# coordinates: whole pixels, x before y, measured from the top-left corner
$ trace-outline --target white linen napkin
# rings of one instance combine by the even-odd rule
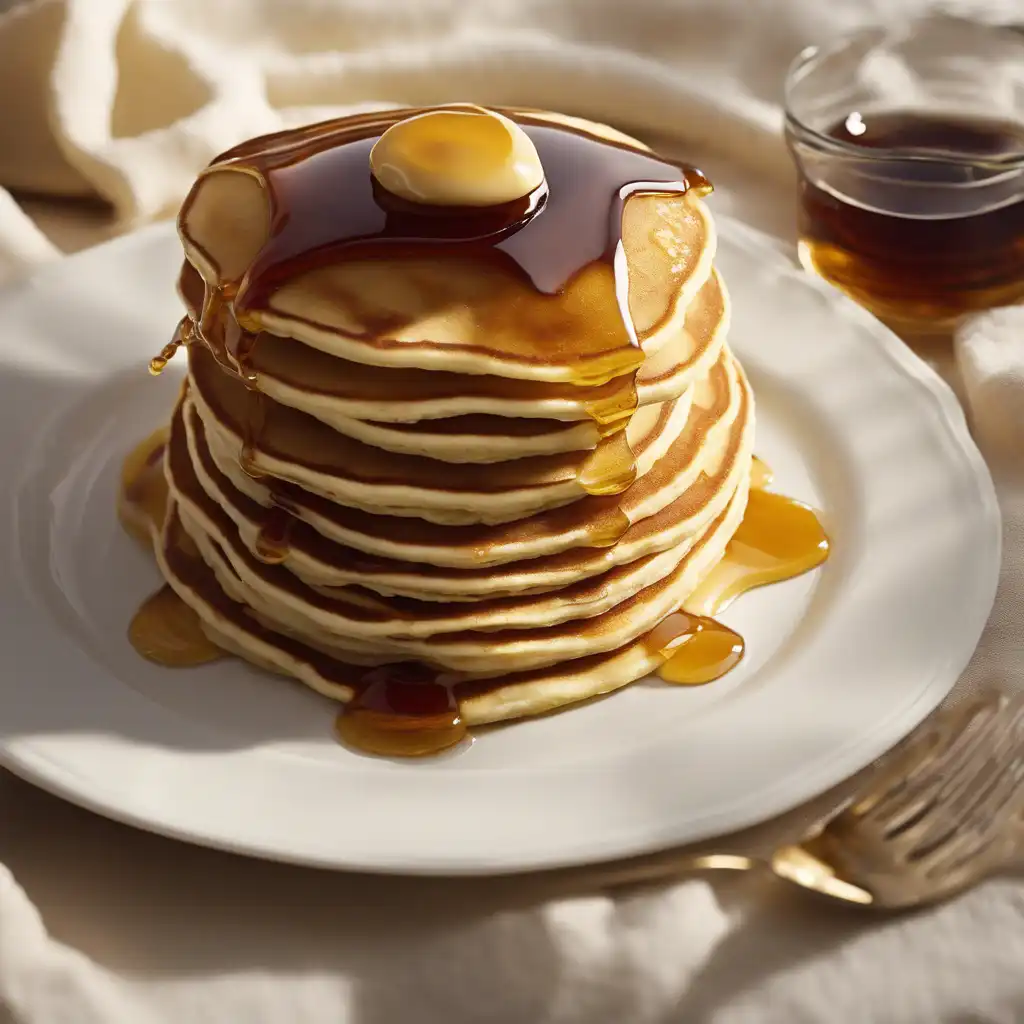
[[[991,882],[947,906],[910,918],[869,920],[815,904],[762,877],[680,884],[612,900],[603,896],[535,902],[535,880],[430,880],[369,878],[290,868],[193,848],[107,822],[0,774],[0,1015],[23,1024],[163,1024],[167,1022],[342,1022],[346,1024],[570,1024],[870,1022],[881,1024],[1024,1021],[1024,885],[1011,879]],[[460,100],[535,105],[611,121],[700,162],[719,185],[715,203],[787,238],[792,232],[792,180],[779,132],[779,87],[787,61],[805,45],[860,23],[925,9],[929,0],[760,0],[96,0],[33,0],[0,19],[0,183],[18,191],[20,204],[0,190],[0,277],[57,257],[72,215],[24,198],[24,191],[58,197],[98,196],[111,204],[117,230],[171,211],[200,167],[216,152],[247,136],[369,105]],[[958,340],[954,366],[978,437],[997,479],[1006,522],[1006,564],[997,606],[963,686],[1024,673],[1024,309],[981,316]],[[1020,2],[955,5],[1000,22],[1024,18]],[[24,210],[48,212],[36,223]]]

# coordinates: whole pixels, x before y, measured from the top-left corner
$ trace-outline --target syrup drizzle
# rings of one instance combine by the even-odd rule
[[[280,564],[286,561],[289,553],[289,538],[294,520],[293,515],[281,505],[273,505],[260,527],[254,547],[254,554],[267,564]]]
[[[128,637],[136,651],[148,660],[170,667],[196,666],[224,656],[224,652],[205,636],[195,612],[179,598],[170,586],[165,584],[142,604],[129,624]],[[152,548],[155,534],[164,526],[169,500],[169,491],[163,468],[169,433],[167,428],[160,428],[140,443],[130,452],[123,465],[118,503],[119,518],[127,532],[147,548]]]
[[[212,642],[203,631],[197,613],[178,596],[169,585],[165,584],[142,604],[130,623],[128,636],[135,650],[146,659],[167,667],[194,667],[225,657],[225,651]]]
[[[830,540],[815,511],[803,502],[759,488],[751,490],[743,520],[726,549],[724,557],[688,599],[687,608],[696,614],[715,615],[727,608],[738,596],[754,588],[798,576],[822,564],[830,554]]]
[[[179,326],[170,342],[165,345],[156,356],[152,357],[149,363],[149,373],[154,376],[161,374],[183,343],[183,327]]]
[[[162,527],[168,502],[168,487],[163,471],[163,459],[169,433],[167,427],[161,427],[142,441],[130,452],[122,466],[118,504],[119,519],[127,532],[147,549],[153,546],[153,530]]]
[[[616,504],[604,512],[594,515],[587,523],[585,529],[585,544],[590,547],[601,548],[610,547],[617,543],[632,526],[631,520],[621,507]]]
[[[742,658],[745,644],[739,635],[713,618],[743,593],[760,586],[793,578],[821,564],[828,556],[831,544],[815,512],[806,504],[766,490],[774,478],[771,470],[761,459],[754,457],[747,505],[744,516],[719,563],[687,600],[686,609],[669,616],[644,640],[650,654],[663,654],[666,659],[656,673],[667,682],[690,684],[710,682],[734,667]]]
[[[616,495],[627,489],[636,479],[637,471],[634,457],[625,433],[620,431],[611,436],[604,445],[599,446],[585,462],[577,478],[580,485],[585,492],[592,495]]]
[[[343,742],[359,750],[385,756],[421,756],[439,753],[464,741],[468,734],[450,678],[420,663],[399,663],[368,671],[357,682],[355,695],[336,718],[336,733]]]
[[[254,553],[267,564],[279,564],[287,559],[292,516],[286,494],[287,485],[264,474],[257,464],[261,436],[265,427],[268,399],[259,388],[258,375],[252,363],[259,335],[242,329],[227,312],[235,287],[233,282],[219,288],[205,283],[185,265],[179,280],[179,286],[190,306],[200,310],[199,323],[193,325],[188,317],[183,320],[173,341],[150,364],[150,373],[160,373],[179,345],[198,338],[214,356],[221,367],[246,384],[248,399],[239,454],[239,465],[249,477],[264,484],[270,492],[271,503],[254,545]],[[197,288],[202,288],[202,298],[197,302]]]
[[[656,671],[664,682],[687,685],[704,684],[719,678],[738,664],[744,654],[744,640],[738,633],[713,618],[677,611],[667,617],[644,638],[643,643],[649,654],[665,659]]]

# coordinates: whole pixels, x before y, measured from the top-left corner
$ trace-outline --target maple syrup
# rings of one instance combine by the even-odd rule
[[[199,665],[222,657],[224,652],[210,641],[202,630],[196,613],[178,597],[171,587],[166,584],[139,607],[129,626],[128,637],[136,651],[148,660],[170,667],[185,667]],[[122,467],[118,505],[119,518],[128,533],[148,548],[152,548],[154,534],[164,525],[170,495],[162,466],[168,442],[168,429],[164,426],[148,436],[129,453]]]
[[[617,389],[609,395],[587,400],[585,407],[586,413],[597,426],[599,437],[603,439],[611,434],[623,429],[628,423],[637,406],[635,379],[625,387]]]
[[[343,742],[359,750],[385,756],[409,757],[436,754],[455,746],[467,738],[467,728],[462,718],[453,686],[443,674],[419,663],[399,663],[371,670],[357,679],[355,696],[336,717],[336,732]]]
[[[280,564],[286,561],[289,553],[289,539],[294,518],[288,510],[279,505],[274,505],[269,510],[259,529],[253,551],[259,559],[268,564]]]
[[[828,556],[831,544],[815,512],[806,504],[766,490],[774,477],[766,462],[755,456],[752,461],[750,490],[744,515],[722,558],[686,602],[686,611],[673,613],[644,639],[650,653],[661,653],[666,659],[657,674],[667,682],[690,684],[710,682],[734,667],[743,657],[744,643],[739,635],[713,618],[741,594],[758,586],[793,578],[821,564]]]
[[[345,259],[459,254],[486,259],[518,270],[540,294],[557,295],[577,273],[597,261],[612,266],[619,241],[622,203],[632,194],[710,192],[711,185],[699,171],[663,159],[627,143],[595,139],[590,133],[523,113],[500,111],[515,120],[535,145],[545,172],[546,186],[512,202],[488,207],[431,207],[408,202],[382,190],[369,172],[369,152],[386,129],[421,110],[407,109],[366,114],[311,126],[286,138],[254,140],[226,152],[210,166],[236,164],[257,170],[267,185],[275,216],[274,231],[248,270],[245,292],[234,304],[236,314],[253,311],[278,284],[299,272]],[[581,357],[581,384],[597,383],[598,366]],[[631,370],[632,357],[619,357],[605,379]],[[189,198],[180,219],[187,218]]]
[[[582,540],[586,546],[598,548],[611,547],[619,541],[632,526],[632,522],[627,514],[617,504],[597,513],[585,524]]]
[[[963,116],[892,111],[849,115],[823,134],[841,145],[841,151],[826,150],[809,161],[799,160],[801,260],[889,323],[933,330],[951,326],[964,314],[1018,301],[1024,296],[1024,124]]]
[[[226,653],[205,635],[197,613],[179,597],[169,585],[165,584],[142,604],[131,621],[128,636],[135,650],[146,659],[167,667],[195,667],[224,657]]]
[[[793,578],[821,565],[830,553],[830,540],[814,510],[804,503],[788,497],[758,488],[750,491],[743,520],[728,544],[723,558],[688,599],[685,606],[694,613],[711,616],[723,610],[743,593],[757,587]]]
[[[166,344],[156,356],[152,357],[149,363],[149,373],[154,376],[161,374],[183,343],[182,328],[180,325],[170,342]]]
[[[122,465],[118,503],[119,518],[126,531],[146,548],[152,548],[152,532],[162,525],[168,501],[168,487],[163,471],[163,460],[170,431],[162,426],[135,446]]]
[[[586,493],[593,495],[612,495],[621,493],[635,481],[637,474],[635,459],[625,433],[620,431],[601,444],[585,462],[577,477],[579,484]]]
[[[773,470],[759,457],[755,455],[752,457],[751,468],[751,473],[749,486],[752,490],[757,489],[766,489],[770,487],[774,478]]]
[[[678,611],[669,615],[652,631],[645,636],[643,642],[649,654],[665,659],[657,670],[658,677],[667,682],[685,685],[703,684],[717,679],[735,667],[744,655],[744,640],[738,633],[712,618]]]

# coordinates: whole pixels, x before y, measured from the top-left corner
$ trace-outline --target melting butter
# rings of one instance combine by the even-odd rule
[[[404,119],[387,128],[370,152],[371,173],[385,190],[412,202],[430,205],[467,206],[489,206],[505,204],[529,195],[543,184],[544,173],[537,150],[529,136],[515,122],[498,113],[468,105],[464,107],[434,110]]]

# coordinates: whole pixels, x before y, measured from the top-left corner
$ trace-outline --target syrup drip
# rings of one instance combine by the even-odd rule
[[[289,539],[294,521],[293,515],[281,505],[275,505],[270,510],[260,527],[254,547],[255,553],[260,560],[268,564],[280,564],[286,560],[290,550]]]
[[[733,668],[742,659],[744,651],[744,639],[733,630],[712,618],[678,611],[667,616],[642,642],[649,653],[665,659],[656,672],[663,681],[685,685],[704,684],[720,677]]]
[[[197,334],[223,369],[235,376],[245,384],[248,396],[243,427],[243,435],[239,453],[239,463],[244,472],[254,479],[265,481],[264,474],[257,468],[257,457],[266,420],[266,398],[259,389],[258,375],[252,365],[259,334],[244,329],[236,320],[230,309],[231,298],[237,290],[236,282],[229,282],[219,287],[205,286]]]
[[[239,463],[242,469],[250,478],[265,483],[270,487],[272,499],[276,497],[273,483],[257,465],[258,454],[260,449],[260,440],[264,430],[266,421],[267,401],[263,393],[253,390],[246,405],[242,440],[239,452]]]
[[[264,484],[271,491],[271,506],[257,536],[253,552],[267,564],[279,564],[287,559],[291,529],[291,512],[285,494],[287,485],[264,474],[257,464],[261,437],[265,428],[268,399],[259,389],[259,380],[253,361],[260,335],[258,331],[247,330],[238,324],[229,307],[237,286],[231,281],[217,288],[203,283],[196,273],[185,267],[178,283],[191,308],[200,308],[199,323],[190,331],[188,317],[183,323],[188,326],[182,332],[190,342],[196,336],[214,356],[221,368],[238,378],[246,385],[248,398],[245,408],[238,464],[249,477]],[[203,288],[201,301],[198,294],[199,286]]]
[[[246,374],[245,379],[251,384],[249,401],[246,406],[246,416],[243,426],[243,438],[239,453],[239,465],[250,478],[259,481],[269,489],[271,503],[259,527],[253,552],[263,563],[280,564],[287,560],[290,549],[290,538],[295,517],[287,495],[289,485],[266,475],[257,464],[261,436],[266,422],[267,398],[255,388],[256,374],[250,370],[249,355],[254,347],[250,343],[240,361],[240,371]]]
[[[664,681],[689,684],[704,683],[720,677],[741,660],[744,648],[742,637],[711,617],[724,609],[738,596],[755,587],[795,577],[823,563],[829,554],[829,540],[814,511],[801,502],[765,490],[774,478],[768,465],[755,456],[752,461],[749,497],[744,517],[719,563],[686,602],[686,611],[672,614],[644,639],[649,651],[662,653],[667,659],[657,672]]]
[[[356,695],[337,717],[336,732],[343,742],[359,750],[386,756],[421,756],[439,753],[462,742],[468,735],[452,686],[443,675],[420,663],[399,663],[368,671],[358,683]]]
[[[163,461],[169,430],[163,426],[137,445],[127,457],[122,467],[118,508],[119,518],[126,531],[147,548],[152,547],[152,530],[162,525],[168,501],[168,487],[163,471]]]
[[[598,548],[610,547],[617,543],[632,526],[631,521],[625,512],[617,505],[603,513],[593,516],[586,525],[584,533],[584,542],[586,546]]]
[[[232,358],[235,364],[235,369],[239,377],[250,387],[250,391],[257,396],[261,395],[258,389],[258,376],[252,364],[255,349],[258,338],[258,334],[239,329],[234,342],[229,349]]]
[[[171,341],[166,344],[157,355],[152,358],[149,363],[149,371],[152,376],[159,376],[184,342],[183,330],[180,326]]]
[[[577,476],[578,483],[586,493],[593,495],[609,495],[618,494],[625,490],[635,481],[637,473],[635,461],[625,433],[620,431],[598,447],[586,461]]]
[[[148,660],[167,667],[194,667],[225,657],[225,652],[210,640],[203,631],[197,614],[167,584],[145,601],[133,618],[129,627],[129,639],[136,651]]]
[[[597,425],[601,442],[577,473],[577,481],[585,492],[592,495],[609,495],[622,493],[636,480],[637,472],[634,454],[625,432],[637,407],[637,392],[634,378],[628,387],[617,391],[603,401],[587,406],[587,413]]]
[[[717,614],[748,590],[801,575],[823,563],[830,553],[830,541],[814,510],[802,502],[759,488],[752,488],[742,522],[727,547],[723,558],[687,601],[687,610],[706,615]]]
[[[128,637],[136,651],[149,660],[170,667],[185,667],[199,665],[224,656],[224,652],[210,641],[202,631],[198,617],[167,584],[141,605],[130,623]],[[168,439],[168,428],[160,428],[136,446],[123,463],[118,504],[119,516],[127,532],[148,548],[152,548],[154,531],[164,526],[169,496],[163,465]]]
[[[749,485],[751,489],[766,489],[770,487],[774,478],[774,474],[768,465],[756,455],[752,457],[751,477]]]
[[[587,402],[585,409],[586,413],[597,426],[599,439],[603,439],[626,428],[637,407],[637,394],[635,381],[631,381],[628,387],[616,389],[613,393],[605,397]]]

